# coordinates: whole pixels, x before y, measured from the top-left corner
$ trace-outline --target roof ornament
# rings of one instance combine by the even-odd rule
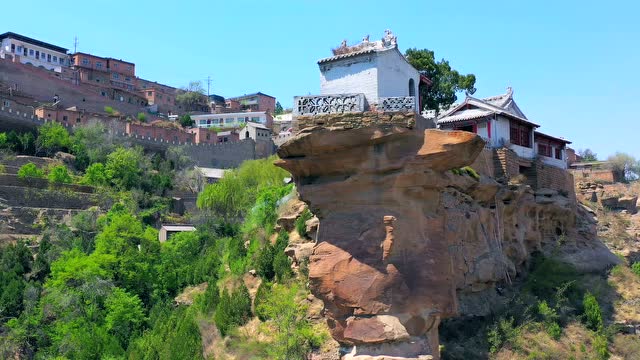
[[[363,43],[369,43],[369,38],[371,37],[367,34],[362,40]]]
[[[347,47],[347,41],[345,38],[341,43],[340,47],[342,48]]]
[[[512,95],[513,93],[513,89],[510,85],[508,88],[507,86],[507,93],[508,95]]]
[[[397,36],[394,35],[391,30],[387,29],[386,28],[384,37],[382,39],[382,43],[384,47],[393,47],[397,46]]]

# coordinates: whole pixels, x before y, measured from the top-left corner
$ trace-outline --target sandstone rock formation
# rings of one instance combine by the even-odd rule
[[[343,359],[438,359],[438,326],[441,319],[474,310],[457,301],[466,295],[494,288],[496,283],[513,279],[525,266],[532,253],[558,247],[560,238],[567,260],[583,260],[596,254],[609,263],[616,260],[593,238],[593,224],[580,222],[576,215],[576,202],[551,190],[540,189],[536,192],[526,185],[509,186],[484,177],[477,180],[465,175],[454,175],[450,170],[471,164],[484,146],[484,141],[473,133],[458,131],[416,130],[409,124],[379,122],[359,126],[311,126],[302,130],[279,149],[279,165],[292,173],[301,199],[307,203],[320,222],[317,239],[309,265],[310,286],[314,295],[324,301],[327,320],[333,337],[350,350]]]

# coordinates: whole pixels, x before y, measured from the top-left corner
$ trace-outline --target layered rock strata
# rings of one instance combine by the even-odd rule
[[[457,175],[450,171],[471,164],[484,147],[484,141],[475,134],[461,131],[416,130],[405,115],[402,119],[391,116],[368,119],[359,125],[357,116],[350,116],[348,124],[330,119],[311,121],[293,138],[280,148],[278,165],[292,173],[300,195],[320,221],[316,244],[310,257],[309,276],[312,292],[325,303],[325,313],[332,336],[347,349],[343,359],[439,359],[438,327],[440,320],[467,311],[458,302],[459,295],[491,289],[496,283],[514,278],[534,252],[562,243],[568,249],[599,248],[589,229],[578,232],[575,199],[566,198],[551,190],[535,192],[526,185],[508,187],[486,177],[475,179],[468,175]]]

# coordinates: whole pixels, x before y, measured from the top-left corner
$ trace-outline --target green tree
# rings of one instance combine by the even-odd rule
[[[104,108],[104,112],[111,116],[114,116],[119,115],[119,112],[112,107],[110,106],[105,106]]]
[[[296,285],[289,287],[279,284],[274,284],[271,288],[268,296],[256,305],[256,312],[260,313],[264,318],[272,320],[267,324],[271,329],[275,329],[275,338],[273,343],[269,346],[268,351],[270,358],[277,359],[299,359],[304,358],[311,348],[320,345],[325,339],[323,335],[314,332],[310,324],[306,318],[306,307],[296,298],[301,289]]]
[[[596,331],[602,330],[603,326],[603,322],[602,313],[600,306],[596,298],[591,293],[587,292],[584,296],[583,302],[585,322],[588,327],[593,330]]]
[[[119,147],[113,152],[107,156],[106,168],[105,168],[107,176],[119,189],[130,189],[140,184],[143,171],[141,167],[143,160],[143,155],[141,150],[137,148],[135,149]]]
[[[191,127],[194,123],[194,122],[190,115],[188,114],[183,114],[179,119],[179,123],[184,127]]]
[[[54,183],[72,183],[73,179],[69,173],[67,167],[63,165],[57,165],[53,167],[49,170],[48,178],[49,182]]]
[[[225,173],[222,179],[216,183],[212,184],[206,186],[203,192],[199,194],[197,204],[199,208],[204,209],[212,210],[214,214],[219,216],[228,221],[236,221],[251,208],[255,204],[259,194],[265,189],[271,187],[281,187],[284,185],[283,180],[287,176],[287,172],[273,165],[274,157],[266,159],[245,161],[239,168]],[[264,199],[270,201],[271,197]]]
[[[215,322],[222,335],[225,336],[234,328],[245,324],[251,318],[251,299],[246,287],[243,282],[240,287],[231,293],[224,289],[216,309],[215,318]]]
[[[81,182],[85,184],[97,186],[107,185],[109,181],[105,167],[102,163],[93,163],[87,168]]]
[[[140,111],[137,115],[137,120],[141,122],[146,122],[147,120],[147,115],[145,113],[141,112]]]
[[[596,153],[591,150],[592,149],[587,148],[587,149],[580,150],[579,149],[578,154],[582,159],[582,161],[587,162],[598,161],[598,158]]]
[[[24,179],[29,177],[34,178],[44,178],[45,174],[43,170],[39,169],[34,163],[30,162],[20,167],[17,174],[19,178]]]
[[[281,102],[277,101],[275,106],[274,115],[279,115],[284,113],[284,109],[280,103]]]
[[[123,288],[130,292],[138,295],[145,304],[150,304],[153,290],[158,277],[154,270],[159,259],[160,247],[157,236],[157,231],[152,228],[144,226],[141,221],[126,211],[111,211],[102,221],[106,222],[101,232],[95,237],[95,250],[92,256],[96,255],[109,256],[113,258],[114,262],[111,268],[114,272],[115,285]]]
[[[181,89],[180,93],[175,98],[177,104],[181,105],[186,111],[195,111],[199,110],[197,105],[204,105],[208,103],[203,86],[201,81],[191,81],[187,87]]]
[[[114,147],[112,138],[108,133],[106,128],[101,122],[90,122],[89,124],[75,128],[74,132],[71,138],[71,145],[70,150],[76,157],[75,165],[79,170],[83,170],[91,164],[99,162],[106,163],[107,155],[112,152]]]
[[[609,161],[614,171],[624,174],[625,181],[630,181],[638,179],[640,175],[640,162],[634,157],[626,153],[617,152],[608,158],[608,162]]]
[[[430,86],[420,87],[419,93],[423,107],[437,112],[442,108],[453,104],[457,99],[456,94],[462,91],[472,94],[476,91],[475,86],[476,78],[474,74],[463,75],[452,68],[447,60],[443,59],[439,61],[435,61],[435,56],[433,51],[426,49],[417,50],[414,48],[406,50],[405,56],[411,65],[431,80],[432,84]]]
[[[136,337],[140,333],[145,321],[145,318],[142,303],[136,295],[132,295],[119,288],[115,288],[111,294],[107,298],[105,302],[106,311],[105,322],[106,329],[118,339],[122,347],[126,348],[130,340]]]
[[[48,122],[38,128],[38,136],[36,140],[36,147],[38,152],[42,151],[48,155],[50,155],[58,151],[68,149],[71,143],[68,131],[60,124],[56,122]]]

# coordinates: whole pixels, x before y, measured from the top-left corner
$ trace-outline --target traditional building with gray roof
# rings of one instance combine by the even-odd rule
[[[488,147],[493,148],[507,147],[515,152],[520,158],[531,159],[538,157],[546,164],[567,169],[566,145],[571,143],[560,137],[551,136],[535,130],[541,126],[528,119],[513,98],[513,90],[509,87],[505,94],[482,99],[467,96],[464,101],[451,107],[437,118],[437,124],[439,129],[461,130],[470,131],[476,133],[485,139]]]

